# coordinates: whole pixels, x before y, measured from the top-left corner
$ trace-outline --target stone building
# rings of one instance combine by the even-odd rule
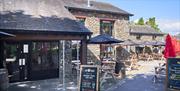
[[[144,41],[163,41],[164,40],[163,35],[164,37],[164,33],[160,32],[159,32],[156,30],[147,25],[135,25],[131,24],[129,27],[130,30],[129,31],[130,37],[131,35],[132,40],[139,42]]]
[[[145,25],[145,26],[134,25],[129,23],[129,17],[134,15],[132,14],[127,12],[110,4],[102,2],[93,1],[89,0],[64,0],[65,6],[76,18],[78,20],[88,28],[93,33],[92,37],[96,36],[97,35],[105,33],[110,35],[117,39],[123,40],[127,40],[130,39],[137,42],[140,41],[158,41],[162,40],[163,33],[158,32],[150,27]],[[99,60],[100,50],[103,51],[107,51],[109,47],[104,47],[101,45],[88,45],[88,60]],[[114,54],[116,53],[116,56],[120,56],[122,52],[119,51],[119,52],[114,52]],[[116,47],[119,48],[123,48],[121,47],[115,46],[111,49],[114,51],[115,51]],[[122,49],[117,49],[117,51],[120,50]]]
[[[129,35],[125,33],[127,33],[129,29],[128,28],[129,17],[133,15],[125,11],[110,4],[102,2],[92,1],[88,2],[88,0],[64,0],[65,6],[77,19],[78,20],[84,24],[87,28],[93,32],[92,38],[93,37],[97,35],[106,33],[118,39],[126,39],[128,36]],[[90,45],[92,44],[88,45],[88,60],[99,60],[100,50],[105,51],[103,50],[108,50],[108,47],[103,47],[99,45]]]

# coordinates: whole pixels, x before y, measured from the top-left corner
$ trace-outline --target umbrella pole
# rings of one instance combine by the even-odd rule
[[[117,51],[116,48],[117,46],[114,47],[115,51],[114,49],[114,54],[115,58],[114,56],[115,61],[118,61],[116,60],[117,58],[117,53],[116,55]]]

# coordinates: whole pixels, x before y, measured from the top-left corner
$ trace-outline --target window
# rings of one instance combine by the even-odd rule
[[[100,23],[100,34],[107,34],[112,36],[113,29],[114,21],[101,20]],[[101,50],[101,54],[102,58],[107,58],[112,57],[113,53],[112,50],[113,52],[113,47],[108,45],[104,46],[106,45],[101,45],[100,50]]]
[[[152,40],[156,40],[156,37],[158,36],[152,36]]]
[[[72,41],[72,48],[71,46],[72,50],[72,60],[79,60],[80,56],[79,53],[80,55],[80,41]]]
[[[101,58],[105,59],[108,58],[112,58],[114,54],[113,50],[114,52],[114,50],[113,46],[109,45],[103,45],[103,44],[100,46],[101,50]]]
[[[6,48],[6,58],[16,58],[17,53],[18,49],[17,51],[18,46],[14,44],[7,44],[5,48]]]
[[[136,38],[138,40],[142,39],[141,38],[141,35],[137,35]]]
[[[81,24],[85,25],[85,19],[87,18],[82,18],[76,17],[76,18]]]
[[[58,69],[58,50],[59,50],[58,46],[58,42],[33,42],[32,55],[32,62],[31,62],[33,66],[32,69],[33,71],[42,70],[57,69]]]
[[[100,34],[108,34],[112,36],[113,24],[115,23],[112,21],[101,20],[100,23]]]

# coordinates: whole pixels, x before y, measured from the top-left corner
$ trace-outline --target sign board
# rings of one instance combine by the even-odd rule
[[[23,51],[24,53],[28,53],[29,48],[27,47],[29,47],[28,44],[24,44],[23,47]]]
[[[168,58],[167,63],[168,63],[167,68],[167,75],[168,73],[167,78],[168,79],[167,84],[168,88],[173,89],[179,89],[180,91],[180,58]]]
[[[100,91],[98,90],[99,88],[99,67],[98,66],[90,65],[81,65],[80,72],[80,76],[79,87],[78,91]]]

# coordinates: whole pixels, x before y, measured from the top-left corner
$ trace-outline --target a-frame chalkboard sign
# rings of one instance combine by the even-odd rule
[[[170,89],[175,89],[173,91],[177,89],[179,91],[180,89],[180,58],[168,58],[167,63],[167,87]]]
[[[81,65],[80,70],[80,75],[79,86],[78,91],[99,91],[99,66],[91,65]]]

